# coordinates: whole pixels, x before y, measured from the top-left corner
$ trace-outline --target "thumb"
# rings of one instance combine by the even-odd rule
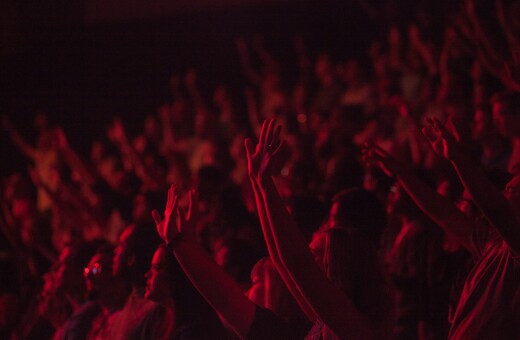
[[[162,218],[160,214],[157,210],[154,209],[152,212],[152,216],[156,225],[158,225],[162,222]]]
[[[252,138],[246,138],[244,141],[244,143],[246,151],[247,156],[249,159],[254,152],[254,148],[253,143],[251,139]]]
[[[162,219],[160,213],[156,210],[154,209],[152,212],[152,216],[154,220],[156,225],[156,229],[160,238],[164,240],[165,238],[164,231],[164,227],[162,221]]]
[[[187,215],[183,208],[179,207],[178,209],[178,213],[180,221],[180,222],[178,225],[178,232],[182,233],[186,232],[185,227],[187,226],[188,222]]]

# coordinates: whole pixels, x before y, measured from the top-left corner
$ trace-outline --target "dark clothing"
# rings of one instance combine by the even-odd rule
[[[254,320],[247,335],[246,339],[251,340],[274,340],[278,339],[282,340],[293,339],[303,339],[310,329],[311,325],[307,320],[289,320],[278,317],[270,310],[257,306]]]
[[[93,320],[98,316],[101,311],[100,307],[96,302],[92,301],[88,301],[83,304],[66,322],[63,327],[63,329],[58,337],[55,337],[56,340],[80,340],[86,339],[88,333],[92,325]]]
[[[518,296],[518,292],[520,280],[520,258],[518,254],[514,254],[501,237],[495,230],[482,223],[475,230],[472,236],[471,243],[473,247],[472,252],[475,263],[465,282],[459,303],[454,315],[449,335],[449,339],[520,339],[520,324],[517,314],[519,301],[515,301],[515,296]]]

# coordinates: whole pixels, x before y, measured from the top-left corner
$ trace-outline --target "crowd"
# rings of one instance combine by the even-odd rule
[[[101,138],[90,141],[90,154],[83,155],[68,141],[66,128],[50,124],[43,112],[34,116],[34,144],[4,115],[2,125],[15,147],[31,162],[27,169],[1,179],[0,337],[8,339],[396,339],[510,339],[520,338],[520,69],[517,6],[496,1],[497,31],[484,24],[472,0],[439,40],[432,39],[420,22],[405,27],[391,26],[385,39],[373,42],[365,55],[338,60],[324,52],[312,57],[300,37],[293,42],[298,75],[290,80],[261,38],[236,40],[237,59],[250,86],[242,90],[243,108],[223,81],[208,98],[200,92],[196,70],[170,77],[171,100],[143,119],[140,132],[130,135],[123,117],[114,117]]]

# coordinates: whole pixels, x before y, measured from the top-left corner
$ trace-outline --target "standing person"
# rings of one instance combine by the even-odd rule
[[[518,297],[520,274],[520,207],[520,175],[515,175],[502,192],[486,177],[485,173],[468,154],[463,152],[455,139],[437,119],[429,119],[430,126],[422,130],[436,152],[451,161],[468,194],[485,217],[477,220],[470,218],[459,210],[448,200],[438,194],[418,179],[379,148],[365,149],[365,158],[377,164],[389,174],[395,175],[403,187],[424,212],[472,254],[474,264],[466,278],[459,301],[453,316],[448,339],[518,339],[520,334],[517,295]]]
[[[173,184],[168,193],[168,198],[163,220],[157,210],[152,211],[156,224],[158,233],[172,251],[180,265],[193,285],[218,314],[223,322],[241,339],[302,339],[308,330],[309,325],[301,321],[300,312],[285,301],[289,295],[280,277],[267,266],[259,264],[255,266],[252,275],[253,283],[251,288],[245,295],[239,284],[215,262],[197,240],[195,227],[197,222],[198,209],[197,196],[194,192],[190,192],[188,214],[178,207],[179,196]]]
[[[281,127],[276,127],[276,120],[264,121],[258,145],[254,147],[250,139],[245,142],[247,152],[250,176],[255,194],[258,212],[271,259],[294,297],[307,316],[315,325],[307,337],[311,339],[368,338],[384,338],[388,336],[387,323],[387,306],[383,280],[376,254],[376,238],[383,226],[385,218],[384,211],[376,197],[363,190],[353,189],[341,193],[334,201],[329,214],[329,223],[316,234],[308,249],[306,240],[287,211],[275,186],[272,177],[283,160],[281,150],[285,144],[280,138]]]
[[[137,223],[128,226],[121,235],[114,252],[113,272],[115,277],[126,281],[129,294],[122,308],[113,314],[110,319],[111,327],[109,339],[164,339],[169,337],[170,321],[166,309],[155,302],[144,298],[144,292],[146,281],[145,274],[149,267],[154,251],[158,245],[160,240],[154,231],[148,224]]]

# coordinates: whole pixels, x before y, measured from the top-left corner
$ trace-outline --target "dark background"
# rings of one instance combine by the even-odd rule
[[[369,18],[361,8],[358,1],[230,1],[172,1],[150,5],[145,0],[25,1],[4,0],[0,6],[2,29],[0,54],[2,95],[0,99],[1,114],[8,115],[26,138],[33,140],[32,116],[39,111],[46,113],[51,123],[62,125],[73,146],[84,153],[93,138],[103,133],[104,127],[114,114],[120,116],[131,131],[137,131],[144,115],[154,113],[160,105],[168,100],[168,80],[171,74],[192,67],[198,70],[200,88],[209,94],[217,83],[224,82],[239,92],[246,83],[240,72],[234,41],[239,36],[249,39],[261,33],[267,46],[285,67],[284,71],[289,75],[294,71],[293,36],[299,35],[305,38],[311,57],[322,51],[328,51],[339,59],[352,54],[364,54],[372,38],[386,35],[387,23]],[[2,175],[24,168],[27,163],[2,130],[0,136]],[[412,6],[400,0],[399,5],[402,9],[394,19],[398,21],[411,16]],[[374,1],[376,11],[385,12]]]

